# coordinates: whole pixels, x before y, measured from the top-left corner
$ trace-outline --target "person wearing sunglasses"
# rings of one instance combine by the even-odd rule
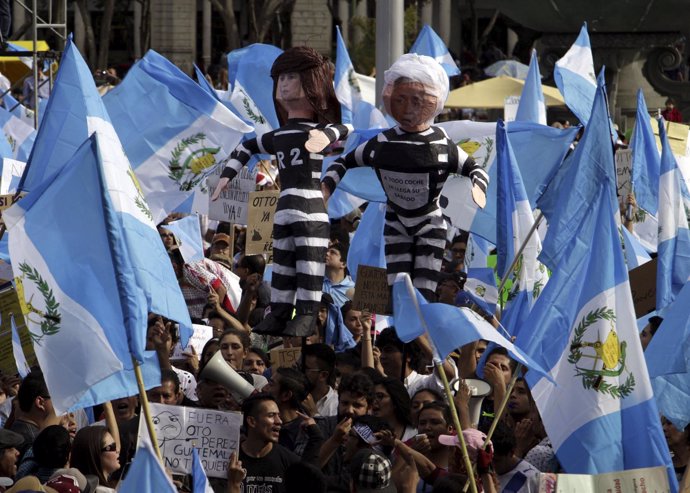
[[[119,454],[118,446],[112,436],[104,426],[88,426],[78,431],[73,442],[70,465],[76,468],[85,475],[93,475],[98,477],[99,483],[95,493],[115,493],[113,486],[115,482],[110,479],[113,473],[120,469]]]

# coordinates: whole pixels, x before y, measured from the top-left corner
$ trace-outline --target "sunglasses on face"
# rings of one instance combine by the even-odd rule
[[[102,452],[114,452],[117,450],[117,446],[115,442],[112,443],[106,446],[101,449]]]

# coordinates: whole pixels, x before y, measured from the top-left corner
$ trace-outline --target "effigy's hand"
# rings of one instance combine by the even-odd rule
[[[226,189],[230,180],[229,178],[223,177],[221,177],[211,197],[211,201],[216,201],[220,195],[222,191]]]
[[[317,129],[309,130],[309,138],[305,144],[305,148],[308,152],[315,153],[319,153],[323,151],[331,142],[327,135],[322,131]]]
[[[478,207],[483,209],[486,205],[486,194],[478,185],[473,185],[472,190],[472,197],[474,201]]]

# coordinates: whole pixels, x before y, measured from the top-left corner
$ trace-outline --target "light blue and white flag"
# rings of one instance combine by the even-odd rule
[[[460,175],[452,176],[447,180],[439,200],[445,214],[453,225],[459,229],[472,232],[495,244],[496,240],[497,189],[496,180],[495,124],[464,121],[452,121],[439,124],[458,145],[476,160],[489,173],[490,183],[487,192],[487,203],[485,209],[479,209],[471,198],[471,180]],[[530,204],[534,207],[537,199],[550,178],[554,174],[567,152],[579,128],[562,130],[530,122],[510,122],[507,126],[509,136]]]
[[[12,114],[3,108],[0,108],[0,125],[12,151],[12,157],[18,161],[27,162],[36,137],[36,132],[32,125],[29,125]],[[5,151],[0,151],[4,154]]]
[[[16,117],[28,125],[34,127],[34,112],[32,109],[28,108],[22,104],[9,93],[6,93],[2,99],[2,106]],[[42,115],[39,114],[39,118],[42,119]],[[39,124],[40,126],[40,119]]]
[[[652,260],[651,257],[633,234],[628,231],[624,226],[620,227],[624,243],[626,263],[629,271]]]
[[[195,446],[192,450],[193,457],[192,470],[191,474],[193,482],[192,487],[192,493],[214,493],[212,488],[209,482],[205,471],[199,456],[198,450]]]
[[[204,257],[204,250],[199,220],[197,215],[193,214],[169,223],[163,226],[174,233],[179,242],[179,247],[185,262],[190,263],[200,260]]]
[[[324,332],[324,342],[329,345],[333,346],[335,352],[342,352],[355,347],[356,343],[351,333],[344,324],[342,312],[338,306],[334,304],[327,304],[328,315]]]
[[[688,342],[690,338],[690,283],[686,283],[679,293],[675,301],[667,308],[663,321],[645,351],[645,355],[659,411],[680,430],[684,429],[690,422],[690,346]]]
[[[539,67],[536,50],[532,51],[529,69],[521,95],[515,119],[517,121],[528,121],[545,125],[547,124],[546,111]]]
[[[279,128],[279,124],[275,109],[273,98],[273,80],[270,75],[271,68],[276,58],[281,54],[282,50],[274,46],[256,43],[242,49],[239,59],[235,59],[237,63],[234,82],[230,100],[239,116],[249,125],[253,126],[257,136],[261,136],[266,132]],[[229,62],[232,53],[228,55]]]
[[[175,275],[154,223],[152,214],[143,196],[142,191],[129,163],[87,66],[70,38],[65,50],[52,96],[49,101],[50,110],[40,129],[32,155],[33,165],[28,165],[23,176],[26,189],[31,190],[44,181],[49,181],[72,157],[76,149],[94,132],[98,133],[98,142],[110,199],[114,205],[122,228],[121,239],[133,264],[136,283],[145,295],[147,310],[164,316],[180,323],[183,346],[192,333],[191,321]],[[134,355],[140,360],[144,357],[142,341],[138,341],[132,348]]]
[[[487,260],[490,253],[494,246],[494,245],[489,242],[480,236],[472,233],[469,233],[465,258],[465,269],[476,268],[483,268],[487,267]]]
[[[584,23],[578,36],[574,43],[564,56],[556,62],[554,70],[554,77],[556,84],[569,108],[577,117],[583,125],[587,125],[591,112],[597,85],[593,62],[591,46],[586,23]]]
[[[100,383],[132,368],[131,353],[145,344],[147,322],[146,301],[142,291],[136,285],[124,243],[121,239],[122,228],[116,219],[116,208],[105,189],[105,172],[98,154],[97,141],[94,136],[83,144],[58,175],[44,182],[3,214],[10,236],[9,247],[19,299],[26,302],[22,309],[38,360],[43,370],[56,413],[60,415],[86,401],[84,405],[95,405],[105,400],[135,394],[137,386],[103,389]],[[56,237],[60,242],[60,248],[55,248]]]
[[[425,24],[408,53],[417,53],[415,54],[430,56],[440,63],[449,76],[459,75],[461,73],[444,42],[434,31],[430,26]]]
[[[340,28],[336,26],[336,57],[334,81],[336,96],[341,105],[341,117],[342,123],[347,124],[353,123],[353,115],[361,100],[361,90],[348,52],[341,34]]]
[[[638,206],[653,215],[657,215],[660,167],[660,155],[650,121],[650,117],[642,90],[639,89],[637,95],[637,106],[636,121],[631,141],[632,155],[632,175],[631,184]]]
[[[133,460],[125,478],[119,487],[117,491],[126,492],[149,493],[176,493],[177,489],[168,476],[160,461],[157,457],[149,442],[143,441],[137,450]]]
[[[467,269],[467,279],[464,287],[464,291],[470,294],[475,302],[479,306],[489,315],[494,315],[496,312],[496,306],[498,302],[498,292],[495,273],[492,268],[486,267],[484,268],[473,268]]]
[[[359,265],[363,265],[382,268],[386,269],[383,232],[385,221],[386,204],[370,202],[361,218],[360,223],[352,238],[348,252],[347,263],[348,269],[353,280],[356,281],[357,271]]]
[[[10,318],[12,335],[12,349],[18,373],[23,380],[30,373],[31,369],[24,354],[19,334],[15,321],[14,314],[10,314]]]
[[[240,141],[244,132],[250,132],[251,128],[239,119],[226,107],[165,58],[150,50],[128,73],[123,81],[104,96],[103,101],[138,179],[147,202],[153,214],[153,221],[157,223],[188,200],[193,204],[186,212],[208,213],[208,189],[207,180]]]
[[[659,119],[659,135],[662,145],[662,151],[660,164],[658,221],[659,225],[656,300],[656,311],[660,312],[673,301],[690,276],[690,232],[683,202],[682,189],[685,185],[676,161],[672,153],[666,133],[664,119]]]
[[[603,68],[599,75],[595,101],[591,114],[592,121],[585,128],[583,136],[573,152],[559,168],[547,185],[546,189],[536,203],[548,221],[548,233],[542,242],[541,262],[553,270],[560,263],[564,252],[571,243],[576,240],[578,232],[575,226],[581,223],[591,210],[581,204],[593,204],[598,189],[592,186],[586,175],[596,173],[606,177],[615,172],[613,149],[608,132],[609,120],[604,81]],[[611,200],[617,203],[614,186]],[[587,162],[589,166],[581,166],[582,162]]]
[[[557,245],[564,251],[545,256],[552,261],[553,273],[518,335],[515,345],[548,371],[555,384],[528,371],[527,379],[559,461],[567,473],[592,474],[663,465],[669,467],[669,481],[677,485],[658,415],[637,330],[631,292],[616,224],[618,207],[615,195],[616,185],[604,89],[600,83],[589,123],[576,150],[570,171],[557,190],[561,197],[561,208],[567,213],[554,219],[571,218],[567,228],[551,223],[543,245]],[[572,207],[586,209],[583,213],[573,214]]]
[[[512,335],[517,335],[521,325],[531,309],[534,299],[538,294],[535,289],[542,280],[538,275],[539,269],[537,258],[541,248],[539,234],[532,230],[535,221],[510,142],[504,122],[499,120],[497,124],[496,140],[497,148],[497,275],[502,278],[508,275],[508,271],[515,259],[518,251],[523,248],[511,275],[513,288],[509,296],[509,300],[504,310],[503,326]]]

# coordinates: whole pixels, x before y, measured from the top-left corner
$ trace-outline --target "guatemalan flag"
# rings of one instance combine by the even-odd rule
[[[627,266],[629,271],[652,260],[651,258],[637,238],[623,226],[621,226],[621,233],[625,250],[625,257]]]
[[[336,96],[341,105],[342,123],[347,124],[353,123],[353,115],[361,99],[361,90],[351,60],[340,31],[340,28],[336,26],[336,57],[334,83]]]
[[[153,222],[158,223],[174,210],[208,213],[208,187],[207,180],[240,141],[243,133],[252,130],[217,99],[209,94],[172,63],[151,49],[144,57],[131,68],[124,80],[102,98],[153,215]]]
[[[523,248],[514,269],[513,284],[514,290],[501,318],[504,328],[512,335],[516,335],[523,321],[530,311],[535,297],[534,292],[539,267],[537,259],[540,249],[540,241],[538,233],[532,230],[535,220],[510,143],[504,122],[499,120],[497,124],[496,140],[497,144],[497,208],[498,212],[497,217],[497,273],[502,278],[506,277],[519,249]]]
[[[143,443],[137,450],[126,477],[122,482],[118,490],[124,492],[135,491],[139,493],[177,493],[177,489],[168,475],[161,462],[157,457],[150,444],[143,441]],[[195,493],[199,490],[194,489]]]
[[[567,473],[596,474],[643,467],[666,466],[675,491],[677,484],[666,442],[662,430],[638,334],[627,271],[623,258],[615,217],[618,213],[613,153],[609,135],[609,122],[602,77],[589,122],[575,155],[575,161],[557,191],[563,199],[558,213],[571,220],[569,227],[550,227],[543,245],[556,245],[563,250],[560,255],[547,254],[553,273],[514,343],[548,371],[555,384],[547,379],[529,372],[526,377],[559,461]],[[571,207],[591,204],[574,216]],[[558,241],[548,241],[554,234],[563,237]]]
[[[659,227],[656,302],[656,311],[660,312],[673,301],[690,276],[690,232],[683,202],[682,189],[685,185],[679,169],[670,147],[666,133],[664,119],[659,119],[659,136],[662,143],[662,151],[660,164],[659,191],[658,197],[659,201],[658,219]]]
[[[31,152],[36,136],[36,131],[31,124],[29,125],[12,114],[4,108],[0,108],[0,126],[12,150],[12,157],[19,161],[26,162]]]
[[[637,107],[636,120],[631,141],[632,155],[632,188],[638,206],[653,215],[657,215],[658,205],[659,179],[660,171],[660,156],[651,124],[649,114],[642,90],[639,89],[637,95]]]
[[[547,125],[546,110],[536,50],[532,50],[528,73],[525,82],[521,95],[515,119],[517,121],[528,121]]]
[[[461,73],[454,60],[450,54],[447,47],[443,41],[430,26],[425,24],[408,53],[417,53],[415,54],[430,56],[440,63],[449,76],[459,75]]]
[[[459,229],[472,232],[495,244],[496,240],[497,190],[496,179],[496,125],[492,123],[481,123],[465,121],[455,121],[438,124],[449,134],[447,135],[478,162],[490,176],[490,183],[487,192],[487,206],[483,209],[478,208],[471,199],[471,182],[468,178],[458,175],[452,176],[447,180],[439,200],[444,213],[449,219],[452,225]],[[520,121],[507,123],[507,130],[528,198],[533,207],[549,179],[554,174],[567,152],[579,128],[575,127],[563,130],[545,126],[537,123]]]
[[[554,70],[554,77],[556,84],[569,108],[577,117],[583,125],[587,125],[592,109],[592,105],[597,86],[590,40],[587,30],[587,24],[584,23],[578,36],[574,43],[562,58],[557,61]]]
[[[16,276],[21,279],[25,272],[17,273],[21,259],[33,252],[27,262],[37,268],[45,280],[51,277],[69,299],[66,306],[81,305],[88,315],[77,315],[98,334],[105,328],[108,341],[119,361],[119,371],[109,373],[106,379],[86,373],[87,381],[63,378],[69,369],[49,371],[49,366],[79,363],[77,345],[69,353],[74,356],[66,359],[59,349],[44,348],[47,354],[57,354],[53,360],[36,350],[54,400],[63,410],[93,405],[110,399],[136,394],[137,388],[133,376],[132,355],[142,364],[146,386],[159,385],[160,379],[156,355],[146,351],[146,312],[153,312],[179,322],[183,346],[191,333],[191,321],[172,267],[153,222],[151,214],[101,100],[87,66],[70,39],[63,56],[50,104],[61,110],[48,113],[37,139],[37,152],[44,153],[45,159],[34,161],[34,174],[23,174],[37,181],[39,176],[50,176],[31,188],[31,193],[7,213],[15,227],[7,222],[10,233],[10,252]],[[120,307],[128,311],[118,319],[112,319],[118,312],[103,314],[94,311],[97,305],[120,295],[124,297]],[[83,180],[75,182],[73,167],[90,166],[98,175],[83,174]],[[34,228],[45,227],[44,235],[52,240],[49,245],[43,245]],[[118,276],[114,292],[107,291],[108,275]],[[61,388],[68,380],[75,385],[82,384],[87,388],[79,393],[70,387]],[[58,182],[66,195],[59,205],[55,190]],[[66,161],[61,161],[79,137],[83,139]],[[124,341],[112,340],[110,330],[123,333]],[[39,168],[50,163],[61,163],[59,169]],[[79,202],[81,195],[96,202],[83,204]],[[55,238],[60,238],[61,248],[55,249]],[[79,186],[89,190],[90,194],[79,193]],[[103,290],[97,287],[100,282],[104,283]],[[72,209],[61,207],[66,202]],[[59,135],[50,135],[51,128]],[[139,316],[142,309],[144,314],[143,321]],[[25,292],[26,300],[33,299]],[[51,149],[56,157],[53,162]]]

